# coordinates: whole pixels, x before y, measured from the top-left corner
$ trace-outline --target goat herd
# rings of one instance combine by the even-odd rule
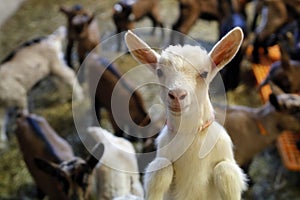
[[[283,130],[288,130],[296,133],[300,133],[300,61],[300,5],[298,0],[279,0],[275,1],[259,0],[252,2],[256,7],[251,28],[247,28],[245,6],[251,1],[223,0],[204,1],[200,0],[183,1],[179,0],[179,16],[172,29],[187,35],[198,18],[219,21],[220,39],[209,52],[198,46],[184,45],[171,45],[159,53],[154,50],[139,37],[131,31],[137,21],[147,15],[153,23],[153,33],[156,26],[163,27],[158,0],[121,0],[113,6],[113,20],[116,26],[117,33],[128,32],[118,35],[118,50],[122,49],[123,40],[133,58],[145,65],[154,73],[162,87],[160,96],[166,108],[166,114],[163,118],[166,125],[157,136],[153,133],[139,133],[145,136],[155,135],[142,140],[143,147],[140,153],[156,152],[153,159],[146,167],[141,181],[139,164],[134,144],[138,139],[125,133],[137,131],[129,125],[131,120],[141,127],[145,127],[151,123],[151,118],[145,107],[143,96],[123,79],[116,66],[98,54],[96,46],[100,43],[100,34],[95,16],[78,4],[70,8],[61,6],[60,11],[67,17],[67,29],[63,25],[49,35],[26,42],[18,47],[1,62],[0,71],[0,129],[0,147],[4,150],[7,146],[7,110],[15,107],[16,125],[15,134],[26,165],[37,186],[37,198],[41,199],[47,196],[53,200],[98,198],[96,199],[135,200],[141,199],[156,200],[162,199],[183,200],[205,199],[214,200],[239,200],[247,187],[247,171],[253,157],[273,142]],[[85,159],[75,156],[71,145],[56,132],[43,117],[28,112],[27,93],[38,83],[50,75],[57,76],[73,89],[73,100],[80,104],[85,95],[76,73],[73,49],[75,45],[79,65],[84,64],[87,71],[85,78],[90,85],[90,99],[95,110],[98,123],[101,119],[101,107],[106,109],[115,134],[100,127],[92,126],[85,131],[97,142],[90,155]],[[243,58],[259,64],[261,55],[268,56],[268,46],[279,44],[281,52],[281,59],[273,63],[267,77],[260,87],[269,83],[273,92],[269,97],[269,101],[259,108],[239,106],[212,105],[209,95],[209,84],[220,70],[227,91],[236,88],[239,83],[239,71]],[[114,118],[111,104],[113,90],[118,92],[120,120],[116,122]],[[184,38],[178,38],[172,31],[169,44],[184,43]],[[220,112],[226,114],[224,129],[218,122]],[[246,49],[253,45],[252,55],[246,55]],[[66,53],[62,50],[65,39],[67,40]],[[124,114],[129,106],[130,119]],[[91,85],[94,81],[99,82],[94,89]],[[130,99],[125,104],[121,99]],[[166,33],[161,29],[163,38]],[[97,77],[101,73],[101,78]]]

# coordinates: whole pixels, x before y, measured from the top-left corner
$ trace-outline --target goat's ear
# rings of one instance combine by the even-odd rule
[[[152,69],[156,69],[157,63],[159,59],[160,55],[157,53],[152,49],[142,40],[136,35],[130,31],[128,31],[125,35],[125,41],[128,48],[132,56],[140,63],[149,65]]]
[[[272,93],[272,94],[269,95],[269,102],[274,106],[277,111],[280,111],[281,109],[281,107],[279,103],[276,95]]]
[[[281,58],[281,65],[284,70],[290,70],[291,68],[290,61],[290,57],[282,41],[279,42],[279,43]]]
[[[70,10],[70,9],[63,6],[60,6],[59,11],[67,15],[69,15],[71,11]]]
[[[237,27],[236,27],[224,36],[213,48],[210,52],[209,54],[211,58],[215,65],[212,71],[215,71],[215,73],[220,70],[227,64],[231,61],[238,51],[242,43],[243,39],[243,32],[241,28]]]
[[[94,149],[92,154],[86,159],[86,162],[92,171],[94,168],[102,157],[104,153],[104,145],[101,143],[99,143]]]
[[[56,164],[41,158],[34,158],[34,162],[37,167],[42,171],[48,174],[49,175],[56,177],[58,176],[59,172],[59,166]]]
[[[95,18],[95,14],[92,14],[89,19],[88,22],[89,25],[94,19]]]
[[[271,88],[273,94],[278,95],[284,94],[285,92],[279,87],[271,81],[270,80],[269,84]]]

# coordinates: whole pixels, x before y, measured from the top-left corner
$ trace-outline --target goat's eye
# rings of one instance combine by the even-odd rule
[[[208,74],[209,73],[205,71],[205,72],[200,73],[200,77],[203,78],[207,78]]]
[[[162,77],[163,75],[163,71],[161,69],[157,69],[157,73],[156,71],[158,77]]]

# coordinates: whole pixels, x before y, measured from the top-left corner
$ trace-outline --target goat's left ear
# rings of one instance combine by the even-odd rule
[[[151,69],[155,70],[157,65],[157,63],[160,57],[161,56],[148,46],[150,45],[148,45],[136,35],[133,32],[129,31],[125,34],[125,41],[128,48],[133,57],[139,62],[143,64],[146,64],[151,67]]]
[[[71,9],[69,8],[64,7],[66,6],[60,6],[59,11],[67,15],[69,15],[71,13]]]
[[[94,149],[92,154],[86,159],[86,162],[92,171],[94,168],[102,157],[104,153],[104,145],[101,143],[99,143]]]
[[[243,39],[243,32],[241,28],[237,27],[236,27],[224,36],[213,48],[210,52],[209,54],[211,58],[215,65],[212,71],[215,71],[215,73],[220,70],[227,64],[231,61],[238,51],[242,43]]]
[[[56,177],[58,176],[59,172],[59,166],[56,164],[49,161],[45,160],[41,158],[34,158],[34,162],[37,167],[42,171],[48,174],[49,175]]]

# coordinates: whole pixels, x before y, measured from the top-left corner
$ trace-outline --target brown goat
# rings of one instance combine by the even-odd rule
[[[50,200],[87,199],[89,192],[89,188],[90,184],[89,181],[91,173],[98,161],[98,158],[91,156],[85,160],[75,157],[71,146],[53,130],[44,118],[32,114],[28,115],[22,113],[17,120],[17,125],[16,134],[21,152],[28,169],[32,176],[38,188],[39,193],[38,198],[43,198],[46,194]],[[103,153],[103,147],[99,146],[98,153],[102,151]]]
[[[233,12],[237,13],[239,10],[239,4],[237,0],[232,0],[230,4],[229,1],[219,0],[205,1],[207,0],[179,0],[179,16],[176,22],[173,24],[172,29],[180,32],[187,35],[192,27],[196,22],[199,17],[206,20],[217,20],[220,25],[220,32],[222,32],[221,28],[221,24],[222,20],[227,18]],[[173,33],[171,36],[171,43],[174,43],[175,37]],[[183,43],[182,38],[180,38],[180,42]],[[230,30],[233,27],[229,27]],[[228,32],[226,32],[222,35],[224,35]]]
[[[122,0],[120,1],[114,5],[113,12],[113,20],[115,24],[117,30],[116,33],[118,34],[124,31],[130,30],[134,28],[134,22],[136,22],[147,16],[148,17],[149,17],[152,22],[153,28],[152,34],[154,34],[155,28],[156,26],[163,28],[163,24],[160,18],[159,9],[159,0],[151,0],[153,1],[145,0]],[[118,37],[118,50],[121,50],[121,43],[122,37],[120,34]],[[164,37],[164,32],[162,29],[162,34]]]
[[[235,156],[237,163],[247,169],[248,165],[250,164],[253,157],[273,142],[283,130],[288,130],[299,133],[300,129],[299,119],[300,121],[300,96],[293,94],[283,94],[277,95],[271,94],[269,102],[259,108],[251,108],[243,106],[230,106],[226,107],[226,117],[224,126],[233,141],[235,148]],[[217,113],[225,113],[224,108],[216,107]]]
[[[89,13],[79,5],[75,5],[71,8],[61,7],[60,11],[65,14],[67,18],[68,30],[68,42],[66,50],[66,56],[67,64],[71,67],[73,67],[72,60],[71,56],[73,47],[75,42],[77,42],[77,52],[78,56],[79,64],[82,64],[87,54],[95,48],[100,42],[100,35],[98,25],[94,15]]]
[[[87,80],[89,80],[89,84],[92,103],[95,107],[96,115],[99,122],[101,121],[100,110],[101,108],[105,108],[108,111],[111,123],[117,136],[123,136],[124,132],[123,131],[127,127],[129,132],[136,136],[139,131],[135,128],[131,126],[133,121],[136,126],[144,127],[150,123],[150,118],[144,107],[144,102],[142,97],[140,93],[132,88],[124,79],[121,79],[121,75],[113,64],[109,64],[109,62],[103,58],[100,57],[96,54],[91,53],[87,58],[85,64],[87,71]],[[116,98],[118,100],[118,104],[112,107],[112,94],[117,95]],[[118,111],[118,116],[113,116],[113,109]],[[129,116],[125,115],[128,113],[129,108]],[[131,136],[127,139],[133,139]],[[144,132],[145,136],[148,134]],[[126,102],[127,99],[130,102]]]
[[[286,50],[283,46],[283,42],[280,42],[281,60],[274,63],[271,66],[269,73],[264,81],[259,85],[259,89],[270,82],[274,83],[276,85],[282,90],[286,93],[300,93],[300,81],[299,77],[300,71],[300,61],[292,60],[291,60],[289,55]]]

